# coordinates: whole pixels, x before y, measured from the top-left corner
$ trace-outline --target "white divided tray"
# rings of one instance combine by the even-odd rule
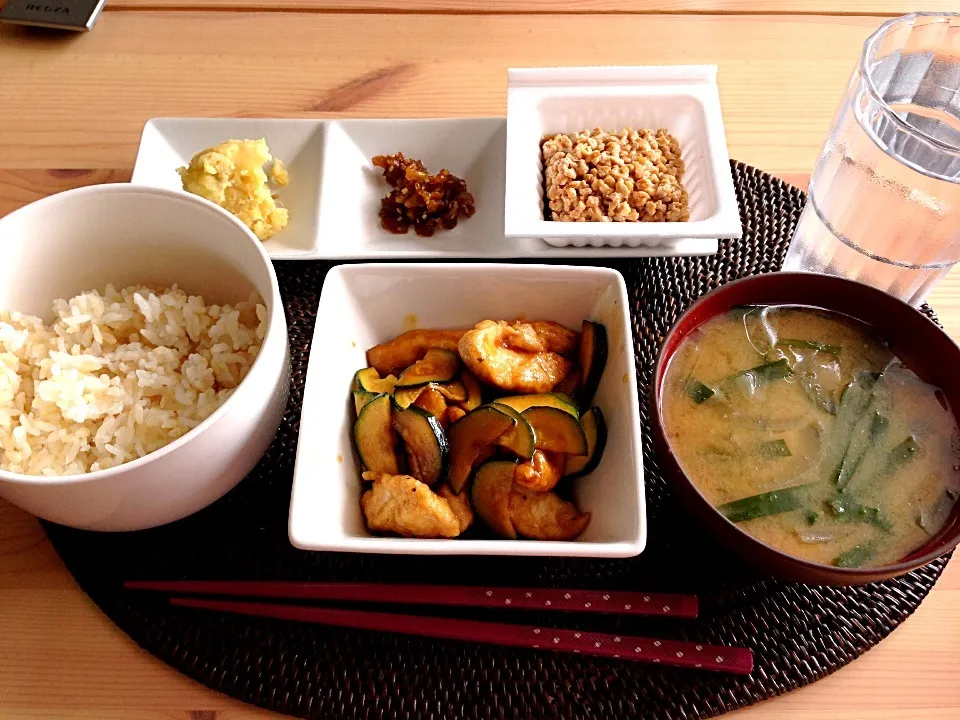
[[[658,68],[555,69],[512,71],[508,118],[341,120],[245,118],[154,118],[145,124],[132,179],[135,184],[183,191],[176,169],[186,165],[197,152],[230,139],[265,139],[273,156],[288,165],[290,184],[277,190],[282,204],[290,210],[290,225],[263,245],[274,259],[507,258],[598,258],[711,254],[717,251],[717,237],[739,237],[740,225],[727,157],[713,69]],[[542,132],[575,131],[595,126],[667,127],[678,137],[688,170],[684,179],[690,193],[692,216],[688,223],[564,223],[543,221],[542,182],[539,143]],[[371,161],[375,155],[400,152],[422,161],[431,173],[445,168],[464,179],[476,201],[477,213],[450,231],[438,230],[432,238],[393,234],[381,228],[378,213],[381,199],[391,190]],[[582,84],[574,88],[556,86],[557,78],[575,79]]]

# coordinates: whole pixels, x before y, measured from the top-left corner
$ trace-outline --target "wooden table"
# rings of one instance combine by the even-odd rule
[[[65,35],[11,28],[0,29],[0,215],[51,192],[86,184],[128,180],[142,124],[151,116],[460,116],[504,114],[506,67],[539,65],[717,63],[730,155],[803,185],[864,39],[884,18],[913,10],[907,0],[562,0],[117,0],[111,0],[92,34]],[[0,500],[0,718],[232,719],[270,716],[189,681],[142,650],[114,627],[77,587],[33,518]],[[915,616],[876,649],[834,675],[805,689],[738,713],[737,717],[817,720],[959,718],[960,709],[960,567],[954,562]],[[953,273],[930,298],[952,336],[960,340],[960,274]],[[951,9],[957,0],[926,0],[925,9]]]

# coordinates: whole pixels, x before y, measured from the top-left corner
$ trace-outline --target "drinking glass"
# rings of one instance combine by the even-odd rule
[[[784,270],[801,270],[837,275],[872,285],[916,306],[960,258],[960,13],[915,13],[888,21],[868,38],[811,177],[806,204],[784,262]]]

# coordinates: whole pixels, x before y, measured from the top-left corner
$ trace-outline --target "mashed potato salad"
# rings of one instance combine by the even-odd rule
[[[35,475],[59,475],[84,473],[116,466],[158,450],[199,424],[219,407],[245,377],[259,351],[266,329],[266,309],[257,295],[235,305],[206,305],[201,297],[189,295],[175,285],[165,290],[131,286],[118,291],[109,284],[103,292],[89,291],[68,300],[54,300],[55,323],[48,326],[39,318],[0,309],[0,470]]]

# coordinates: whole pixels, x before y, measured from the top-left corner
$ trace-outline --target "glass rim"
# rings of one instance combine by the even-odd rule
[[[950,144],[932,136],[902,119],[890,106],[878,92],[867,66],[867,60],[871,53],[889,31],[894,27],[908,22],[913,23],[919,18],[940,18],[946,21],[953,19],[960,19],[960,12],[915,12],[885,21],[868,37],[864,43],[859,64],[859,70],[867,91],[878,104],[880,109],[889,120],[911,135],[919,137],[943,151],[960,157],[960,146]]]

